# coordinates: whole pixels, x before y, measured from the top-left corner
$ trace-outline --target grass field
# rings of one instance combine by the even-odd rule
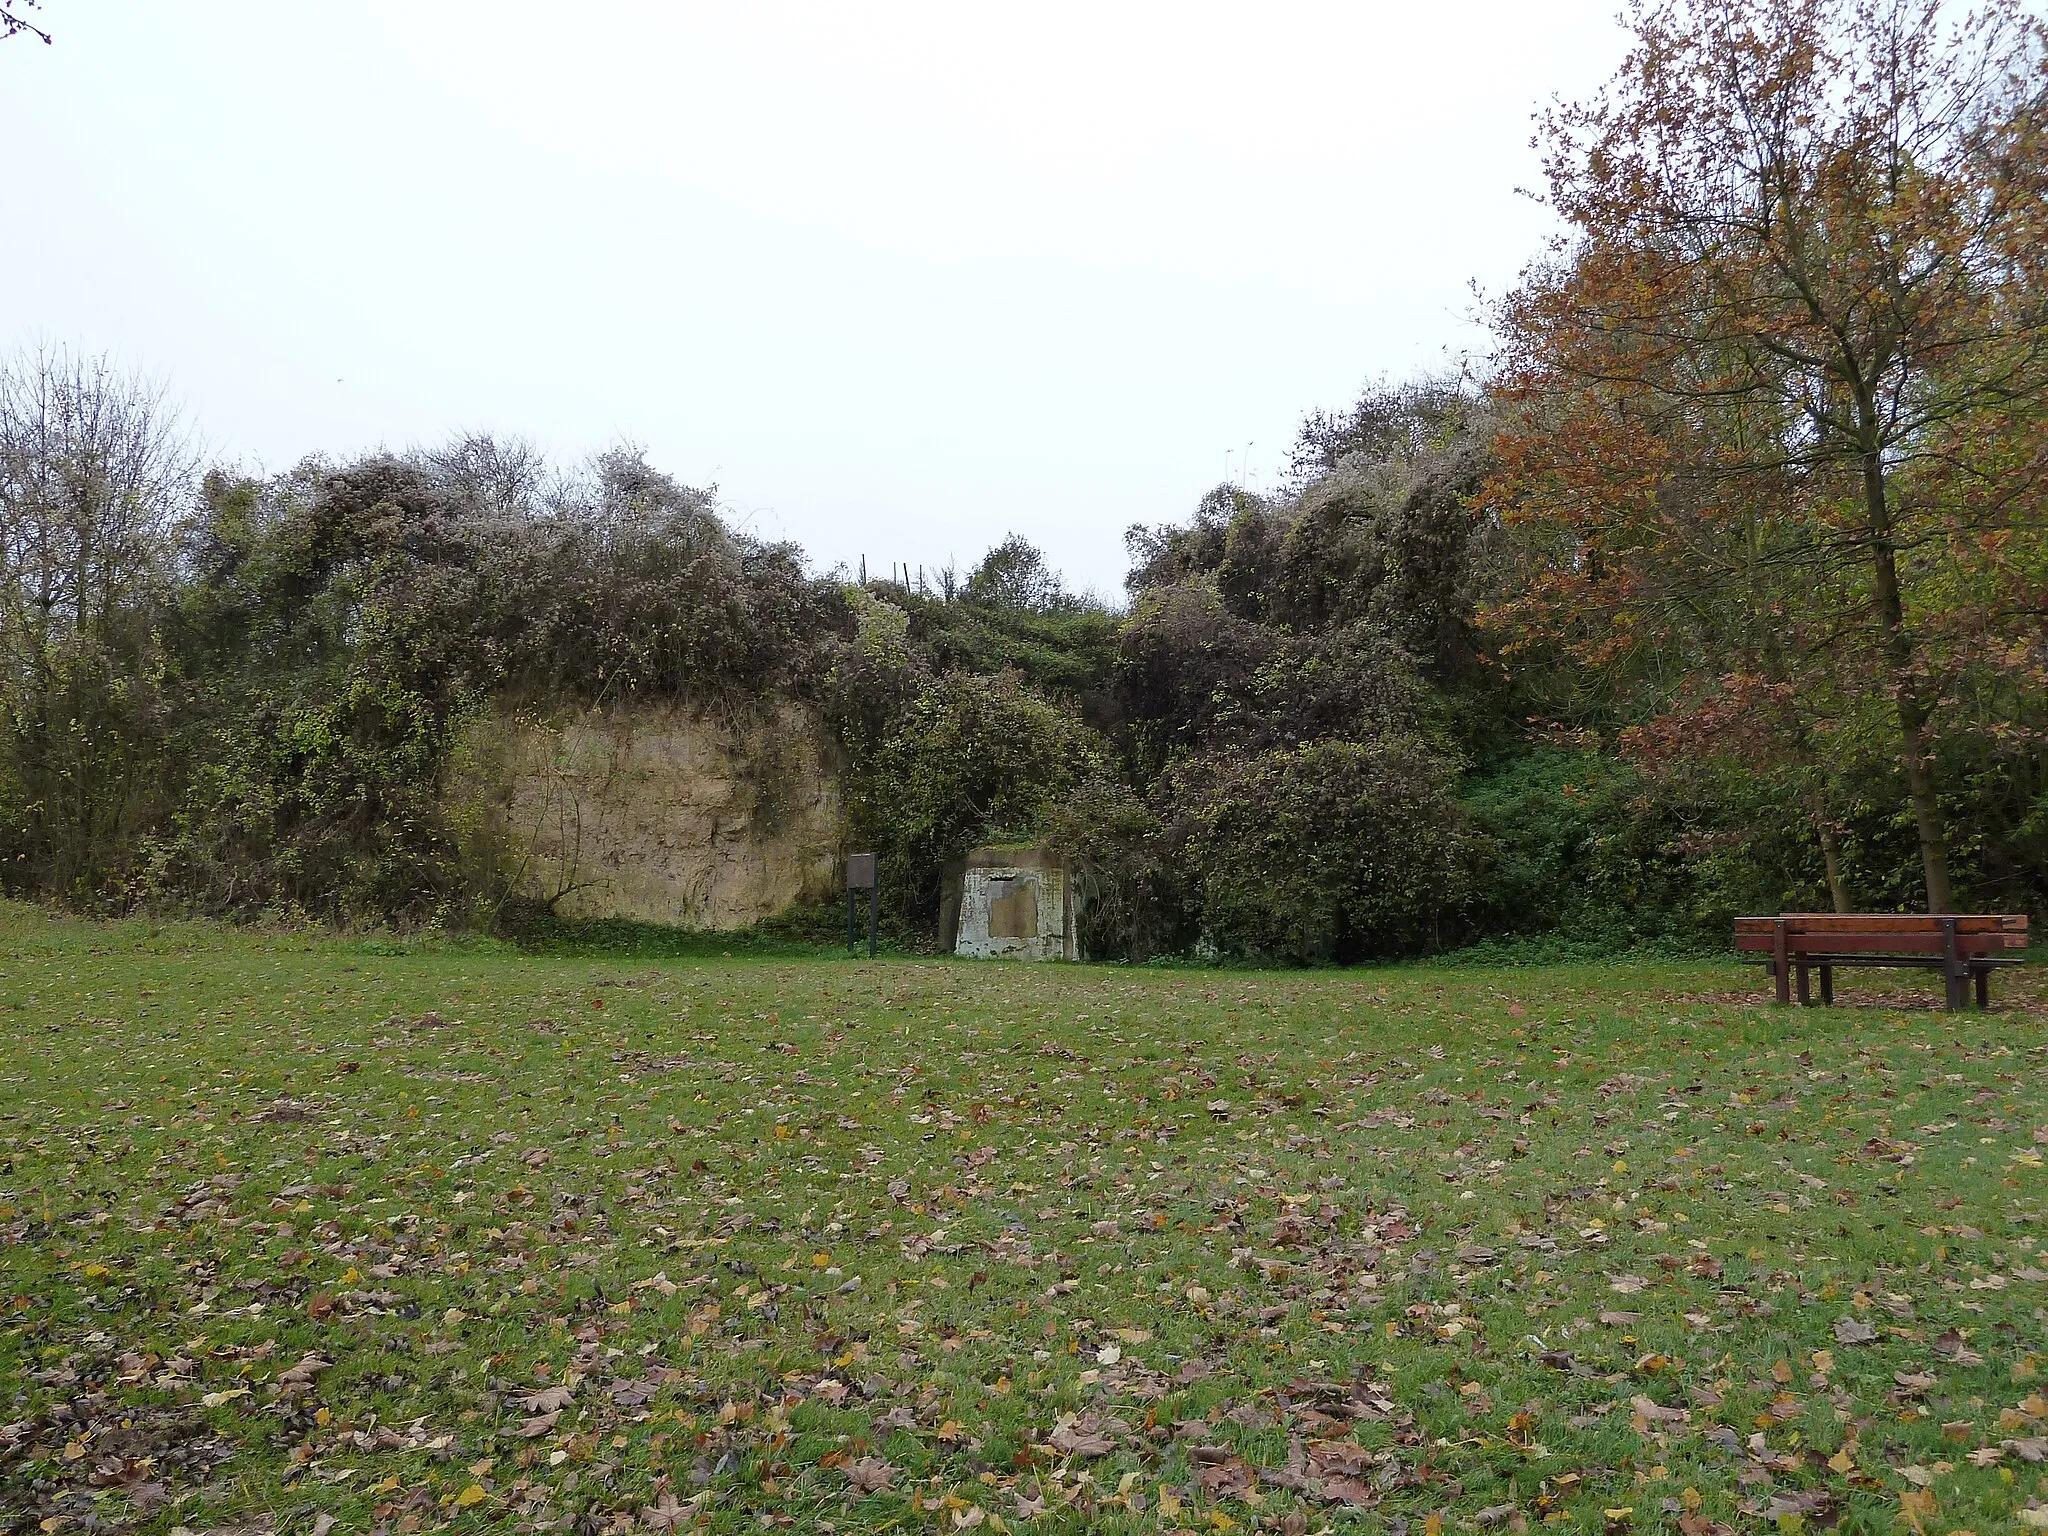
[[[1827,1012],[1770,1009],[1754,974],[1723,963],[1285,973],[717,956],[649,962],[67,921],[0,905],[0,1529],[559,1529],[1390,1531],[1844,1529],[1938,1535],[2048,1527],[2047,1007],[2030,976],[2005,982],[2006,1012],[1955,1017],[1928,1011],[1925,977],[1901,977]]]

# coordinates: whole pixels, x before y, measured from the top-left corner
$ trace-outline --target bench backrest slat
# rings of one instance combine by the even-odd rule
[[[1985,958],[2006,950],[2026,948],[2029,922],[2025,914],[1784,913],[1774,916],[1747,916],[1735,918],[1735,939],[1738,950],[1806,957],[1829,954],[1860,955],[1937,955],[1948,953],[1951,932],[1957,958]]]

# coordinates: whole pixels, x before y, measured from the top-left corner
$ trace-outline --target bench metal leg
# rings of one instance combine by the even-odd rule
[[[1809,966],[1802,959],[1797,965],[1797,989],[1799,1004],[1803,1007],[1811,1007],[1812,1001],[1809,980]]]
[[[1975,968],[1975,981],[1976,1003],[1980,1010],[1988,1010],[1989,1004],[1988,986],[1990,971],[1989,966],[1979,966]]]
[[[1781,918],[1776,921],[1773,934],[1773,951],[1772,966],[1775,985],[1776,1001],[1781,1005],[1790,1004],[1790,977],[1788,961],[1788,939],[1785,921]]]
[[[1943,970],[1946,986],[1946,1007],[1948,1011],[1959,1011],[1967,1005],[1967,969],[1959,965],[1956,921],[1952,916],[1939,919],[1943,937]]]
[[[1824,1006],[1833,1006],[1834,1000],[1833,980],[1834,966],[1823,964],[1820,968],[1820,979],[1821,999]]]

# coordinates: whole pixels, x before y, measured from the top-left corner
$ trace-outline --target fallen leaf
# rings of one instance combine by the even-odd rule
[[[1069,1414],[1057,1422],[1048,1442],[1057,1450],[1066,1455],[1091,1458],[1109,1454],[1115,1447],[1115,1440]]]
[[[848,1462],[841,1470],[855,1491],[864,1496],[882,1491],[888,1487],[898,1470],[885,1460],[870,1456]]]

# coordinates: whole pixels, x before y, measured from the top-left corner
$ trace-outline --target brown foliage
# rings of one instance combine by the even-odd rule
[[[1493,620],[1522,644],[1548,640],[1664,694],[1668,734],[1690,713],[1695,741],[1716,745],[1728,712],[1696,708],[1716,691],[1670,680],[1727,677],[1790,690],[1799,707],[1775,712],[1774,760],[1812,765],[1811,722],[1889,713],[1918,831],[1930,906],[1949,906],[1947,850],[1930,759],[1947,704],[1967,677],[1987,670],[2039,683],[2048,338],[2041,232],[2048,224],[2048,157],[2042,154],[2048,83],[2041,27],[2008,0],[1944,29],[1932,3],[1643,0],[1632,11],[1637,46],[1607,92],[1550,114],[1543,125],[1551,199],[1572,233],[1501,307],[1504,393],[1513,406],[1490,503],[1523,527],[1529,576]]]

